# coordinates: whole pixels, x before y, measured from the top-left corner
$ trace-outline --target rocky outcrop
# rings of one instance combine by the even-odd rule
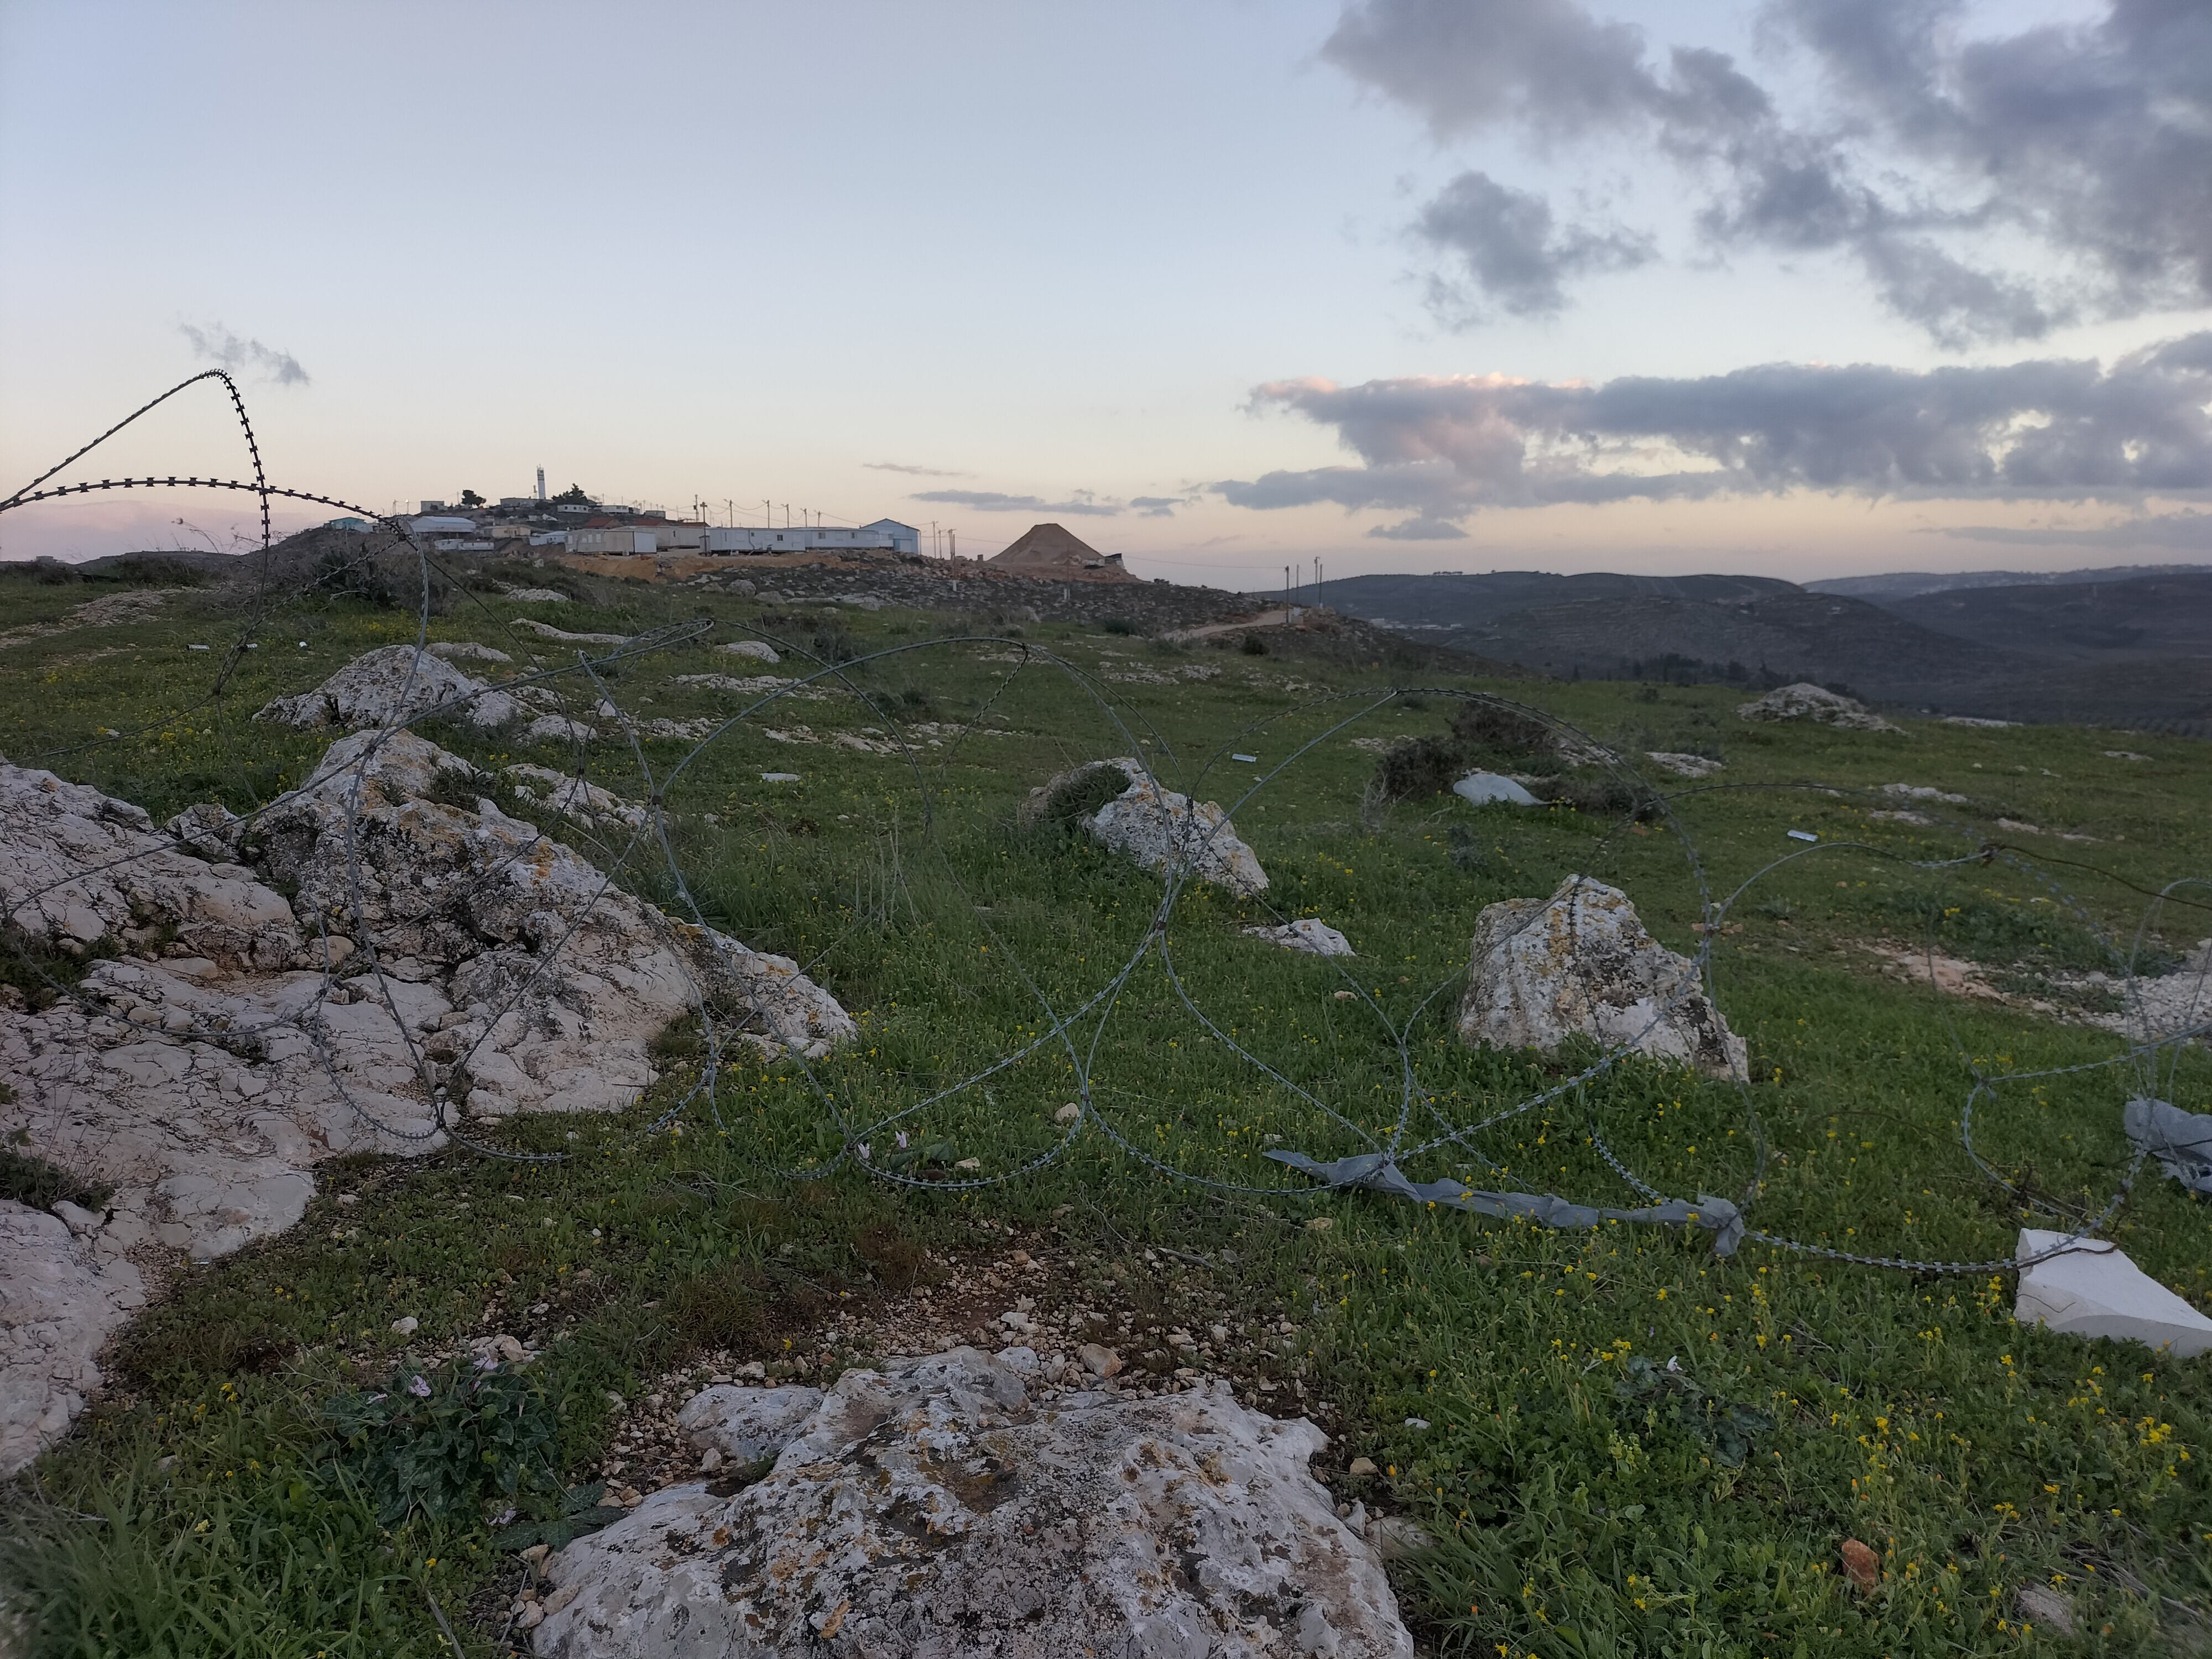
[[[441,1147],[454,1117],[498,1118],[517,1111],[613,1109],[633,1103],[654,1079],[648,1044],[672,1021],[704,1008],[725,1041],[817,1054],[855,1030],[843,1009],[787,958],[755,952],[721,933],[675,920],[627,892],[561,842],[472,793],[474,768],[410,732],[361,731],[331,744],[308,784],[246,821],[212,806],[191,809],[165,835],[137,808],[45,773],[0,765],[0,907],[31,959],[55,964],[54,985],[0,1016],[0,1130],[21,1133],[32,1152],[116,1190],[95,1255],[209,1260],[292,1224],[313,1195],[315,1164],[342,1152],[417,1153]],[[47,1385],[16,1380],[12,1358],[0,1380],[0,1435],[50,1436]],[[0,1239],[0,1282],[19,1271]]]
[[[514,763],[503,768],[503,775],[511,781],[515,795],[526,803],[539,802],[587,830],[643,827],[647,818],[645,809],[576,775],[564,774],[532,763]]]
[[[480,727],[499,727],[521,716],[526,710],[514,697],[465,675],[441,655],[404,644],[380,648],[352,660],[310,692],[272,700],[253,717],[302,729],[331,726],[355,728],[401,726],[434,712],[450,714]]]
[[[848,1371],[820,1401],[762,1480],[670,1486],[545,1564],[553,1588],[532,1638],[542,1659],[697,1659],[809,1654],[846,1659],[1060,1659],[1087,1654],[1100,1659],[1401,1658],[1413,1651],[1374,1548],[1335,1510],[1305,1465],[1326,1438],[1306,1420],[1277,1421],[1244,1409],[1221,1384],[1139,1401],[1101,1390],[1032,1402],[1015,1370],[975,1349],[958,1349],[885,1370]]]
[[[63,1219],[9,1200],[0,1200],[0,1476],[22,1468],[46,1444],[65,1431],[100,1379],[94,1358],[106,1338],[144,1298],[140,1272],[116,1249],[101,1250],[99,1228],[87,1228],[91,1237],[82,1240]]]
[[[1277,927],[1250,927],[1243,930],[1247,934],[1267,939],[1292,951],[1329,957],[1352,957],[1356,953],[1346,937],[1340,932],[1314,918],[1300,918]]]
[[[1184,872],[1244,897],[1266,890],[1268,880],[1254,851],[1236,835],[1232,823],[1220,805],[1162,789],[1139,759],[1121,757],[1070,769],[1032,791],[1018,812],[1021,821],[1030,825],[1064,817],[1075,823],[1096,841],[1163,876]],[[1118,791],[1112,788],[1117,772],[1123,784]]]
[[[1808,720],[1844,729],[1896,732],[1903,729],[1868,709],[1857,701],[1809,683],[1798,683],[1779,688],[1739,707],[1738,715],[1747,721]]]
[[[1652,940],[1626,894],[1578,874],[1568,877],[1549,899],[1522,898],[1489,906],[1478,917],[1458,1030],[1464,1042],[1553,1051],[1574,1035],[1691,1066],[1710,1076],[1744,1079],[1747,1049],[1705,994],[1696,965]]]

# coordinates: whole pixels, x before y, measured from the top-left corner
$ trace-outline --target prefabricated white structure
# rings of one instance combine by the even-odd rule
[[[599,556],[626,556],[654,553],[657,550],[657,538],[653,529],[629,526],[580,529],[566,532],[566,550],[572,554]]]
[[[477,531],[477,525],[471,518],[458,515],[425,514],[410,521],[409,529],[416,535],[471,535]]]
[[[878,527],[803,526],[780,528],[740,527],[710,527],[706,531],[705,550],[711,554],[757,554],[854,550],[894,550],[897,545],[890,532]]]
[[[884,532],[890,536],[893,550],[902,554],[919,555],[919,529],[886,518],[861,527],[866,531]]]

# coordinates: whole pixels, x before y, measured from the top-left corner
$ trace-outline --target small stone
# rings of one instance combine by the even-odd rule
[[[1243,929],[1247,935],[1263,939],[1296,952],[1328,957],[1351,957],[1356,953],[1345,934],[1314,918],[1303,918],[1276,927],[1252,926]]]
[[[528,1547],[520,1553],[520,1559],[534,1569],[540,1568],[550,1553],[550,1546],[542,1542]]]
[[[1070,1102],[1060,1107],[1054,1115],[1055,1121],[1063,1125],[1073,1123],[1081,1117],[1081,1108],[1079,1103]]]
[[[1324,1231],[1330,1230],[1334,1224],[1332,1218],[1323,1216],[1310,1218],[1304,1224],[1308,1231]]]
[[[1117,1376],[1123,1369],[1123,1362],[1120,1355],[1114,1350],[1095,1343],[1086,1343],[1078,1349],[1077,1358],[1085,1370],[1092,1376],[1102,1380]]]
[[[2077,1633],[2069,1599],[2054,1587],[2039,1583],[2023,1584],[2014,1594],[2015,1607],[2023,1623],[2043,1627],[2062,1637],[2070,1637]]]
[[[532,1631],[543,1622],[545,1616],[544,1607],[538,1602],[526,1602],[514,1619],[514,1628],[520,1631]]]
[[[405,1336],[413,1334],[419,1328],[419,1320],[412,1315],[403,1316],[392,1322],[389,1328],[392,1333]]]
[[[1839,1553],[1844,1571],[1856,1589],[1863,1593],[1871,1592],[1878,1587],[1881,1577],[1880,1560],[1875,1551],[1863,1541],[1853,1538],[1844,1540],[1840,1547]]]
[[[625,1486],[621,1488],[615,1495],[617,1502],[623,1507],[634,1509],[643,1502],[643,1494],[633,1486]]]
[[[56,1201],[51,1207],[52,1213],[61,1219],[73,1234],[81,1237],[94,1234],[106,1222],[106,1215],[83,1208],[65,1198]]]
[[[1419,1431],[1425,1431],[1431,1427],[1430,1420],[1416,1416],[1404,1419],[1404,1426]]]
[[[1351,1477],[1364,1477],[1375,1475],[1379,1472],[1377,1465],[1370,1458],[1363,1455],[1355,1458],[1348,1464],[1346,1473]]]
[[[971,1157],[958,1160],[953,1166],[956,1170],[966,1171],[980,1171],[981,1165],[980,1158]]]
[[[719,1470],[725,1462],[722,1453],[717,1449],[710,1447],[702,1455],[699,1468],[702,1473],[711,1474]]]
[[[337,1195],[335,1201],[341,1206],[349,1206],[356,1205],[359,1200],[357,1194],[344,1193]]]

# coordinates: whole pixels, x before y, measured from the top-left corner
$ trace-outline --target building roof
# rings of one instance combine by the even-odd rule
[[[1120,555],[1103,555],[1055,522],[1033,525],[1028,532],[987,562],[1018,574],[1067,580],[1139,580],[1122,568]]]

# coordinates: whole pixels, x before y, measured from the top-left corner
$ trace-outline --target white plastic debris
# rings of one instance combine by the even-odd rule
[[[2055,1331],[2083,1337],[2136,1340],[2186,1358],[2212,1351],[2212,1321],[2146,1274],[2118,1248],[2105,1241],[2084,1240],[2073,1248],[2025,1267],[2021,1274],[2014,1317],[2021,1322],[2041,1322]],[[2016,1248],[2016,1260],[2024,1260],[2065,1243],[2067,1233],[2023,1229]]]
[[[1259,757],[1255,755],[1239,753],[1232,753],[1231,757],[1232,761],[1255,764]]]
[[[1820,837],[1815,833],[1793,829],[1785,832],[1790,838],[1808,843],[1817,842]]]
[[[1526,806],[1539,805],[1543,804],[1520,783],[1503,775],[1479,770],[1460,779],[1453,786],[1453,793],[1472,804],[1481,805],[1501,803]]]
[[[765,783],[783,783],[801,781],[799,775],[785,772],[765,772],[760,775],[762,781]]]

